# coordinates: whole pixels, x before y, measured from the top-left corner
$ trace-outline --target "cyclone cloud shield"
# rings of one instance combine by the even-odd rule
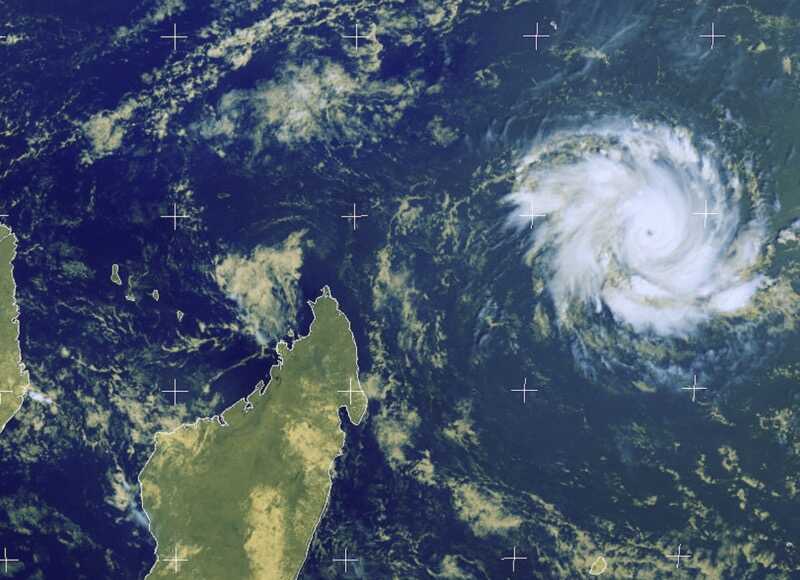
[[[688,129],[653,123],[609,119],[581,128],[556,131],[540,138],[518,161],[515,187],[505,200],[512,205],[511,224],[524,231],[532,224],[527,259],[537,274],[544,277],[556,320],[570,341],[580,367],[592,376],[604,369],[644,371],[643,379],[660,384],[680,380],[705,363],[722,362],[728,357],[742,364],[759,350],[752,343],[760,318],[756,296],[772,287],[773,281],[762,272],[767,238],[767,208],[744,164],[728,158],[712,141],[697,138]],[[543,215],[532,223],[528,219],[531,214]],[[634,352],[644,362],[634,362]]]

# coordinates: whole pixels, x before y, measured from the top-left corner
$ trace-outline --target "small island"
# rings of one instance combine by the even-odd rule
[[[119,265],[113,262],[110,278],[111,282],[116,285],[121,286],[123,282],[119,274]]]
[[[359,386],[356,345],[348,320],[326,286],[311,306],[314,316],[308,335],[294,342],[292,349],[282,342],[278,346],[279,363],[271,368],[269,384],[259,383],[251,394],[215,417],[201,419],[172,432],[156,435],[156,449],[140,475],[142,501],[151,523],[151,530],[157,541],[157,559],[147,578],[238,579],[286,579],[296,577],[305,559],[312,536],[323,513],[332,484],[330,470],[334,459],[341,453],[345,436],[339,425],[339,408],[344,406],[352,422],[359,423],[367,411],[367,398]]]

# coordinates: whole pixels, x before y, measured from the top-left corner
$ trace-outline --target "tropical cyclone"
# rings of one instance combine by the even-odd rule
[[[157,541],[157,560],[148,578],[233,579],[283,579],[296,577],[303,563],[311,537],[324,510],[332,484],[330,472],[333,461],[341,452],[345,437],[339,426],[338,407],[345,406],[351,420],[358,424],[366,412],[367,398],[359,386],[356,347],[348,320],[327,287],[311,305],[315,317],[308,334],[289,349],[285,343],[278,344],[279,363],[272,368],[268,385],[259,384],[247,398],[239,401],[220,415],[157,436],[155,451],[140,476],[143,503]]]
[[[766,213],[742,168],[726,160],[711,141],[695,139],[687,129],[610,118],[587,127],[556,132],[541,139],[519,162],[514,190],[507,199],[517,206],[511,222],[520,228],[530,225],[530,214],[545,214],[533,227],[529,258],[546,282],[560,327],[576,337],[573,347],[581,366],[593,375],[599,367],[634,366],[621,352],[638,350],[652,354],[660,346],[661,362],[645,356],[660,379],[673,379],[708,361],[708,352],[748,350],[713,344],[711,349],[700,347],[701,357],[689,358],[668,349],[672,345],[697,338],[702,332],[749,317],[756,293],[772,284],[769,278],[757,272],[766,237]],[[735,340],[748,341],[739,330]]]
[[[19,343],[19,311],[15,297],[16,288],[13,276],[13,261],[16,254],[17,240],[11,229],[4,225],[0,225],[0,433],[19,409],[29,385],[28,375],[21,361],[21,353]]]

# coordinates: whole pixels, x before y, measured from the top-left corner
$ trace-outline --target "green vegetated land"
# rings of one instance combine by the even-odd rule
[[[18,318],[19,312],[15,299],[16,288],[13,276],[13,261],[16,255],[17,239],[9,227],[0,224],[0,433],[19,409],[25,393],[29,385],[28,376],[21,365],[21,353],[19,343],[19,325]]]
[[[329,471],[345,440],[339,425],[338,409],[344,404],[352,421],[359,423],[366,411],[367,400],[358,383],[356,347],[347,317],[340,310],[327,287],[312,305],[314,320],[308,335],[295,343],[291,350],[282,342],[278,347],[281,363],[273,367],[267,388],[257,387],[246,400],[241,400],[223,412],[224,427],[217,418],[203,419],[156,438],[156,450],[140,476],[143,504],[151,522],[151,529],[158,542],[158,560],[147,578],[237,579],[290,579],[296,576],[306,556],[307,547],[325,507],[331,485]],[[349,406],[349,394],[336,392],[348,389],[351,379],[355,393]]]

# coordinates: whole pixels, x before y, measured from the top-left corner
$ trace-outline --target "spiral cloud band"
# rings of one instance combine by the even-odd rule
[[[614,120],[591,127],[556,133],[540,140],[518,164],[514,191],[506,198],[516,206],[511,219],[514,226],[532,228],[532,245],[529,256],[534,265],[543,269],[559,322],[575,329],[588,322],[580,320],[581,314],[610,312],[614,324],[633,334],[668,337],[688,337],[703,323],[722,317],[735,315],[748,306],[758,289],[768,281],[754,271],[765,240],[765,221],[744,193],[741,180],[732,169],[726,168],[711,142],[695,143],[687,129]]]

